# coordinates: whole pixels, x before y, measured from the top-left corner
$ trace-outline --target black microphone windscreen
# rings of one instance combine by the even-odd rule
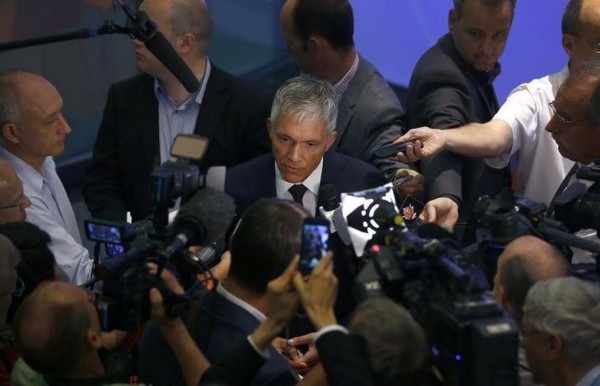
[[[195,244],[202,245],[206,242],[211,242],[223,238],[225,233],[231,224],[234,217],[235,207],[233,199],[225,193],[209,187],[204,187],[194,194],[180,209],[174,221],[173,226],[176,232],[179,232],[181,227],[185,227],[185,223],[192,223],[201,224],[205,231],[201,238],[194,240]]]
[[[424,239],[453,240],[457,240],[454,234],[443,227],[435,223],[431,222],[427,222],[420,225],[417,229],[417,235]]]
[[[319,191],[318,198],[320,203],[324,210],[329,211],[334,210],[339,207],[339,202],[337,197],[337,193],[334,185],[330,184],[325,184],[320,186]]]
[[[197,91],[199,89],[200,85],[198,80],[192,71],[178,54],[161,32],[157,30],[149,39],[144,42],[145,45],[150,52],[178,79],[188,92],[192,93]]]

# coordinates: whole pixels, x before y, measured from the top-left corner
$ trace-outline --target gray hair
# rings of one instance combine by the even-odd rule
[[[427,347],[425,335],[422,329],[405,308],[389,299],[385,298],[373,298],[365,301],[358,306],[349,325],[349,329],[352,334],[362,337],[366,343],[370,364],[377,381],[378,385],[414,384],[421,378],[428,362]]]
[[[273,103],[270,117],[272,124],[276,127],[279,116],[283,113],[292,113],[296,118],[299,123],[307,119],[320,119],[325,123],[328,132],[332,132],[335,130],[338,110],[334,92],[331,86],[327,83],[323,81],[311,78],[299,77],[295,77],[288,80],[277,90]]]
[[[20,74],[25,73],[29,73],[28,71],[17,69],[12,69],[0,72],[0,127],[8,123],[20,123],[22,118],[20,98],[19,81],[15,78]]]
[[[570,0],[567,4],[563,13],[561,24],[562,33],[572,35],[577,34],[579,27],[579,18],[581,11],[583,0]]]
[[[565,356],[572,364],[584,364],[600,359],[600,286],[596,283],[587,282],[573,277],[548,280],[536,283],[529,291],[524,308],[525,317],[541,332],[558,334],[563,339]]]
[[[171,18],[170,22],[172,33],[176,36],[186,33],[192,33],[200,43],[205,52],[213,29],[213,20],[208,6],[204,0],[172,0],[171,11]]]
[[[512,6],[512,12],[514,17],[514,12],[516,5],[517,0],[468,0],[471,1],[477,1],[484,5],[488,7],[494,7],[499,5],[507,1],[510,1]],[[462,16],[462,11],[464,4],[466,0],[453,0],[453,7],[458,17]]]

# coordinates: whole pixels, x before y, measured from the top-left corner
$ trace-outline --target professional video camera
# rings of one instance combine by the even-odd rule
[[[196,275],[206,271],[217,262],[222,250],[222,239],[234,216],[234,201],[224,193],[208,187],[203,187],[204,176],[200,174],[198,166],[184,161],[202,157],[206,141],[193,136],[178,136],[172,145],[171,154],[179,157],[180,161],[164,163],[152,173],[152,198],[155,208],[153,218],[130,224],[91,219],[84,222],[88,239],[98,242],[96,250],[97,263],[94,272],[97,280],[102,280],[102,290],[97,299],[97,305],[103,330],[132,330],[143,320],[148,317],[149,306],[146,294],[151,287],[162,289],[166,310],[169,315],[180,315],[185,311],[192,296],[176,296],[165,290],[159,278],[163,268],[167,267],[178,274],[178,279],[186,289],[191,288],[201,295],[205,288],[197,285]],[[179,198],[182,204],[172,225],[168,226],[168,210]],[[188,246],[203,246],[200,255],[195,256],[187,250]],[[101,244],[106,246],[108,256],[100,262],[98,254]],[[151,261],[158,266],[156,274],[149,274],[147,266]]]
[[[387,296],[403,304],[423,327],[431,344],[436,366],[442,373],[445,384],[462,386],[509,385],[518,385],[518,329],[514,322],[506,316],[501,308],[487,293],[489,285],[476,259],[471,259],[460,248],[450,232],[434,224],[422,224],[413,231],[404,224],[406,213],[398,214],[391,187],[384,186],[376,189],[342,195],[342,207],[353,245],[364,248],[362,255],[365,263],[356,280],[356,296],[359,301],[372,296]]]

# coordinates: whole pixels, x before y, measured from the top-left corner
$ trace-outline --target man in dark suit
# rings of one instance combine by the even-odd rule
[[[123,221],[127,210],[131,212],[134,221],[152,214],[150,198],[150,174],[155,167],[170,159],[170,145],[177,134],[198,134],[208,139],[209,144],[201,164],[203,170],[216,165],[232,166],[269,151],[269,143],[265,124],[270,104],[269,100],[211,63],[205,55],[212,28],[212,19],[204,0],[163,1],[147,0],[140,6],[157,25],[160,30],[199,80],[201,86],[198,92],[190,94],[174,76],[147,50],[142,42],[134,40],[139,70],[146,73],[115,84],[110,88],[103,119],[95,145],[92,164],[85,179],[83,192],[86,203],[93,217]]]
[[[492,83],[500,71],[498,60],[504,48],[512,22],[516,0],[455,0],[448,17],[450,33],[444,36],[420,58],[413,71],[408,89],[407,110],[409,127],[426,126],[440,128],[449,128],[461,126],[471,122],[488,122],[498,109],[498,103]],[[421,162],[422,172],[426,180],[426,195],[429,199],[422,216],[425,221],[434,221],[442,225],[453,226],[459,220],[455,229],[460,237],[473,206],[478,197],[483,194],[494,195],[507,184],[509,175],[506,169],[494,169],[487,167],[482,158],[467,158],[443,150],[433,157]]]
[[[230,240],[231,263],[228,278],[202,299],[192,336],[205,356],[214,363],[225,359],[265,320],[269,310],[267,295],[267,284],[284,272],[300,248],[300,238],[303,219],[309,215],[304,208],[294,202],[279,200],[261,200],[250,207],[241,220]],[[170,353],[155,324],[148,324],[140,345],[139,368],[142,381],[156,385],[176,385],[183,384],[183,378],[175,357]],[[292,385],[297,382],[297,378],[283,357],[269,344],[267,348],[268,354],[263,355],[267,359],[253,379],[250,385]],[[204,381],[214,381],[214,379],[204,379]]]
[[[334,142],[336,137],[335,127],[337,107],[333,90],[326,82],[298,77],[287,81],[276,93],[268,125],[268,129],[272,144],[272,154],[262,156],[227,170],[225,182],[225,191],[235,199],[237,215],[241,215],[247,207],[262,197],[275,197],[295,200],[301,203],[314,215],[321,204],[319,200],[319,187],[326,184],[333,184],[338,196],[342,192],[356,191],[383,185],[386,181],[382,174],[373,166],[365,162],[337,152],[327,152]],[[335,265],[335,272],[340,281],[340,289],[336,306],[337,315],[344,321],[355,305],[351,290],[357,259],[341,242],[340,237],[331,237],[329,248],[334,251]],[[301,194],[296,193],[299,188]]]
[[[373,65],[359,55],[355,48],[353,39],[354,27],[353,11],[350,2],[346,0],[286,0],[280,15],[280,25],[283,37],[292,56],[303,72],[331,84],[338,102],[338,115],[336,125],[337,136],[331,148],[373,164],[377,167],[390,179],[410,174],[414,177],[399,188],[403,193],[414,194],[422,192],[423,178],[416,170],[412,170],[394,156],[379,158],[373,154],[376,149],[390,144],[402,131],[404,125],[401,119],[403,110],[397,97],[389,85]]]

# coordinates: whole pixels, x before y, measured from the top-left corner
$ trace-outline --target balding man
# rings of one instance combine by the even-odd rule
[[[26,213],[25,209],[31,205],[31,202],[25,194],[24,194],[22,182],[20,181],[11,165],[6,161],[0,158],[0,223],[5,223],[17,221],[25,221],[26,217]]]
[[[520,326],[522,321],[523,307],[528,291],[536,282],[549,279],[568,276],[571,269],[566,259],[559,250],[545,241],[534,236],[526,235],[517,238],[509,243],[497,260],[497,270],[494,279],[494,296],[503,306],[510,317]],[[519,373],[521,386],[533,385],[531,373],[525,359],[523,350],[519,350],[519,360],[520,368]]]
[[[56,88],[40,75],[21,70],[10,70],[0,73],[0,157],[10,163],[23,185],[23,191],[32,204],[26,208],[27,220],[48,233],[52,239],[50,247],[56,258],[62,278],[76,284],[82,284],[90,279],[93,261],[89,256],[87,249],[82,246],[77,222],[71,204],[61,181],[56,172],[53,157],[63,153],[65,136],[72,131],[62,114],[63,101]]]
[[[207,48],[212,30],[212,18],[204,0],[145,0],[140,7],[153,21],[200,82],[200,90],[191,94],[140,41],[134,40],[137,63],[142,74],[115,84],[111,86],[94,149],[93,161],[84,182],[83,193],[86,204],[94,217],[124,221],[129,210],[134,220],[142,219],[154,212],[151,203],[151,173],[156,166],[170,159],[170,147],[176,134],[197,134],[207,138],[209,143],[201,165],[203,169],[217,165],[232,166],[268,152],[270,148],[266,125],[270,104],[269,100],[239,80],[215,66],[207,57]]]

